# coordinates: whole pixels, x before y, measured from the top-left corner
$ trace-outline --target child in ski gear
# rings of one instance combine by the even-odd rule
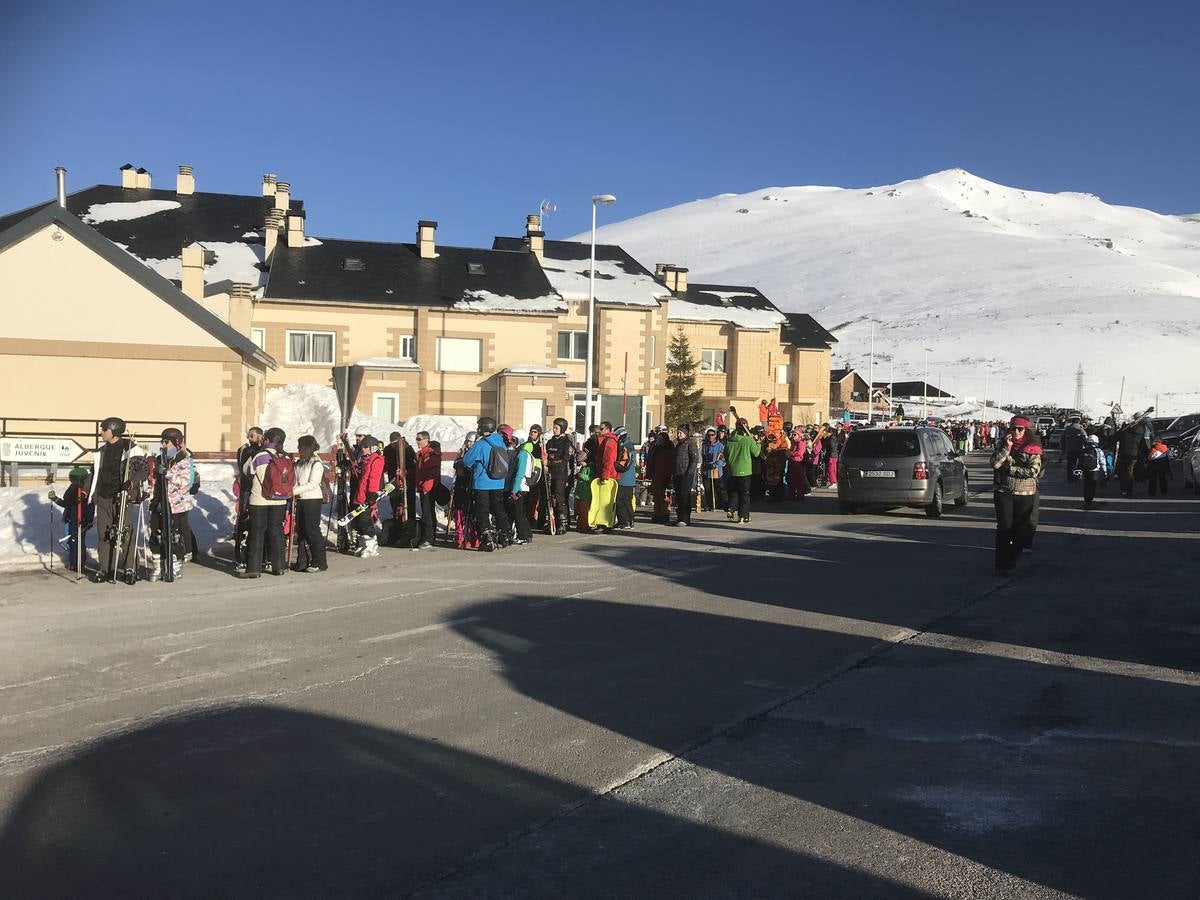
[[[1089,435],[1079,455],[1078,462],[1080,474],[1083,482],[1084,494],[1084,509],[1091,509],[1099,480],[1107,477],[1107,463],[1097,435]]]
[[[161,434],[157,465],[163,469],[155,477],[150,507],[151,517],[151,533],[149,545],[152,552],[150,580],[159,580],[166,565],[169,553],[174,559],[172,577],[178,577],[181,572],[183,559],[191,547],[191,533],[188,521],[188,513],[196,505],[190,489],[195,461],[184,445],[184,436],[178,428],[167,428]],[[169,548],[164,546],[164,486],[171,522]]]
[[[245,571],[238,573],[239,578],[259,578],[263,572],[264,551],[268,554],[273,575],[284,575],[284,521],[287,510],[287,500],[264,495],[264,486],[272,461],[287,455],[282,451],[286,435],[282,429],[275,427],[266,430],[262,447],[246,461],[243,471],[251,476],[251,484],[249,504],[250,530]]]
[[[326,571],[328,567],[325,539],[321,529],[321,519],[326,473],[324,464],[318,455],[319,444],[313,435],[304,435],[298,439],[298,457],[296,463],[296,482],[293,494],[293,534],[298,545],[297,560],[294,570],[310,573]]]
[[[1156,441],[1150,448],[1147,458],[1147,476],[1149,484],[1149,495],[1153,497],[1158,493],[1167,496],[1167,482],[1172,477],[1170,452],[1168,446],[1161,441]]]
[[[435,489],[441,480],[441,449],[439,443],[431,441],[429,433],[421,430],[416,436],[417,445],[416,460],[415,486],[418,497],[417,503],[420,510],[420,528],[419,541],[414,549],[424,550],[433,548],[437,530],[436,503],[434,497]]]
[[[130,504],[141,501],[142,478],[138,478],[136,484],[130,484],[130,462],[136,458],[145,463],[145,452],[132,439],[125,437],[126,423],[118,417],[110,417],[102,422],[100,435],[102,442],[95,452],[94,473],[88,499],[95,506],[95,522],[98,533],[99,580],[114,580],[114,569],[128,571],[134,567],[133,550],[137,535],[129,517]]]
[[[95,510],[94,505],[87,500],[87,480],[90,473],[85,467],[74,467],[69,474],[70,485],[61,498],[53,489],[49,491],[48,499],[63,509],[62,524],[63,537],[60,543],[65,549],[67,570],[75,571],[80,549],[76,539],[83,541],[84,556],[86,556],[86,532],[92,526]]]
[[[790,436],[790,447],[787,471],[788,499],[793,500],[802,500],[811,491],[805,472],[805,460],[808,449],[807,436],[802,428],[794,428]]]
[[[364,504],[370,505],[354,519],[352,526],[358,536],[357,557],[374,557],[379,555],[378,539],[375,532],[376,504],[382,486],[384,471],[384,459],[380,442],[374,436],[366,435],[359,441],[360,459],[360,469],[356,492],[352,498],[355,508]]]
[[[495,419],[488,417],[481,417],[476,426],[480,436],[463,457],[463,464],[471,471],[473,496],[473,512],[482,550],[489,553],[498,546],[504,547],[509,545],[511,526],[503,503],[503,494],[507,477],[508,461],[507,447],[502,435],[498,434]],[[503,475],[499,475],[501,467],[499,457],[503,457]]]
[[[1033,517],[1038,495],[1038,480],[1043,470],[1043,455],[1036,431],[1032,429],[1029,419],[1016,415],[1011,421],[1009,430],[993,452],[991,462],[994,473],[994,502],[997,518],[995,560],[997,571],[1003,574],[1012,570],[1023,548],[1031,546],[1035,525]]]

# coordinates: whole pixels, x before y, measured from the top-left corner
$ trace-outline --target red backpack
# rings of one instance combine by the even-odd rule
[[[264,498],[270,500],[285,500],[292,497],[295,483],[295,470],[294,463],[289,455],[268,451],[271,457],[261,482],[261,492]]]

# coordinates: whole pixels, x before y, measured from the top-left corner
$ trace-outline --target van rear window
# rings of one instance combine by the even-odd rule
[[[856,431],[851,434],[843,451],[843,456],[862,457],[914,457],[920,455],[917,432],[898,431],[883,429]]]

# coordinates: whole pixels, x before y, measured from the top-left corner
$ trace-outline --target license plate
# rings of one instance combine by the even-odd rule
[[[867,478],[895,478],[896,474],[894,471],[888,470],[878,470],[874,471],[862,471],[862,477]]]

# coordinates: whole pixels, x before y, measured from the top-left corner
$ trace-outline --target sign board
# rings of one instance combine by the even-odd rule
[[[33,464],[60,464],[73,462],[87,452],[75,441],[71,439],[27,437],[0,437],[0,461],[12,463]]]

